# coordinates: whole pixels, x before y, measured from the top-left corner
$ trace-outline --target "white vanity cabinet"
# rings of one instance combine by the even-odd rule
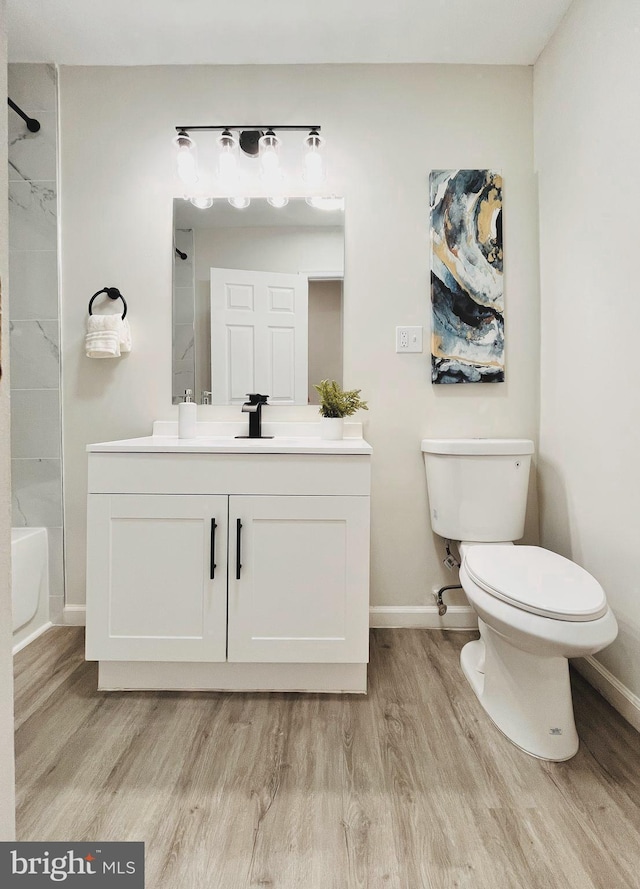
[[[133,688],[349,691],[365,691],[368,655],[370,447],[361,439],[322,443],[319,439],[235,443],[203,438],[186,443],[168,436],[89,446],[87,610],[86,658],[99,661],[100,688]]]

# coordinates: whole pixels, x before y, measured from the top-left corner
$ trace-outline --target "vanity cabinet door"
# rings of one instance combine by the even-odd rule
[[[369,498],[355,496],[231,496],[229,507],[229,559],[228,660],[237,662],[351,663],[368,661]]]
[[[91,494],[88,499],[88,557],[86,654],[88,659],[136,661],[224,661],[226,657],[227,496]]]

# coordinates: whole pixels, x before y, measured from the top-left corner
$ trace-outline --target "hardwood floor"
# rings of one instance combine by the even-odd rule
[[[640,736],[578,676],[574,676],[574,700],[581,746],[576,758],[561,764],[542,763],[517,750],[491,724],[463,677],[458,662],[460,648],[473,634],[414,630],[372,631],[369,696],[218,693],[98,693],[95,665],[83,661],[81,628],[55,628],[15,656],[18,835],[19,840],[140,840],[146,843],[146,889],[361,889],[451,889],[623,889],[640,886]]]

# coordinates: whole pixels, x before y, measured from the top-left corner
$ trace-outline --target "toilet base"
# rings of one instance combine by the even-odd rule
[[[578,750],[579,742],[574,719],[569,676],[568,659],[561,657],[539,656],[516,648],[480,620],[481,639],[466,643],[461,652],[461,665],[464,673],[487,714],[506,737],[528,754],[548,761],[563,761],[571,758]]]

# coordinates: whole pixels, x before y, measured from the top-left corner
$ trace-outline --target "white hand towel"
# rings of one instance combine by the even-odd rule
[[[130,352],[132,344],[131,339],[131,332],[128,318],[121,319],[120,340],[120,352]]]
[[[120,357],[119,335],[116,331],[106,331],[87,334],[85,338],[85,348],[87,357],[92,358],[105,358]]]
[[[120,344],[122,336],[122,318],[118,315],[89,315],[87,321],[87,333],[85,339],[85,349],[88,358],[104,358],[119,357],[121,353]]]

